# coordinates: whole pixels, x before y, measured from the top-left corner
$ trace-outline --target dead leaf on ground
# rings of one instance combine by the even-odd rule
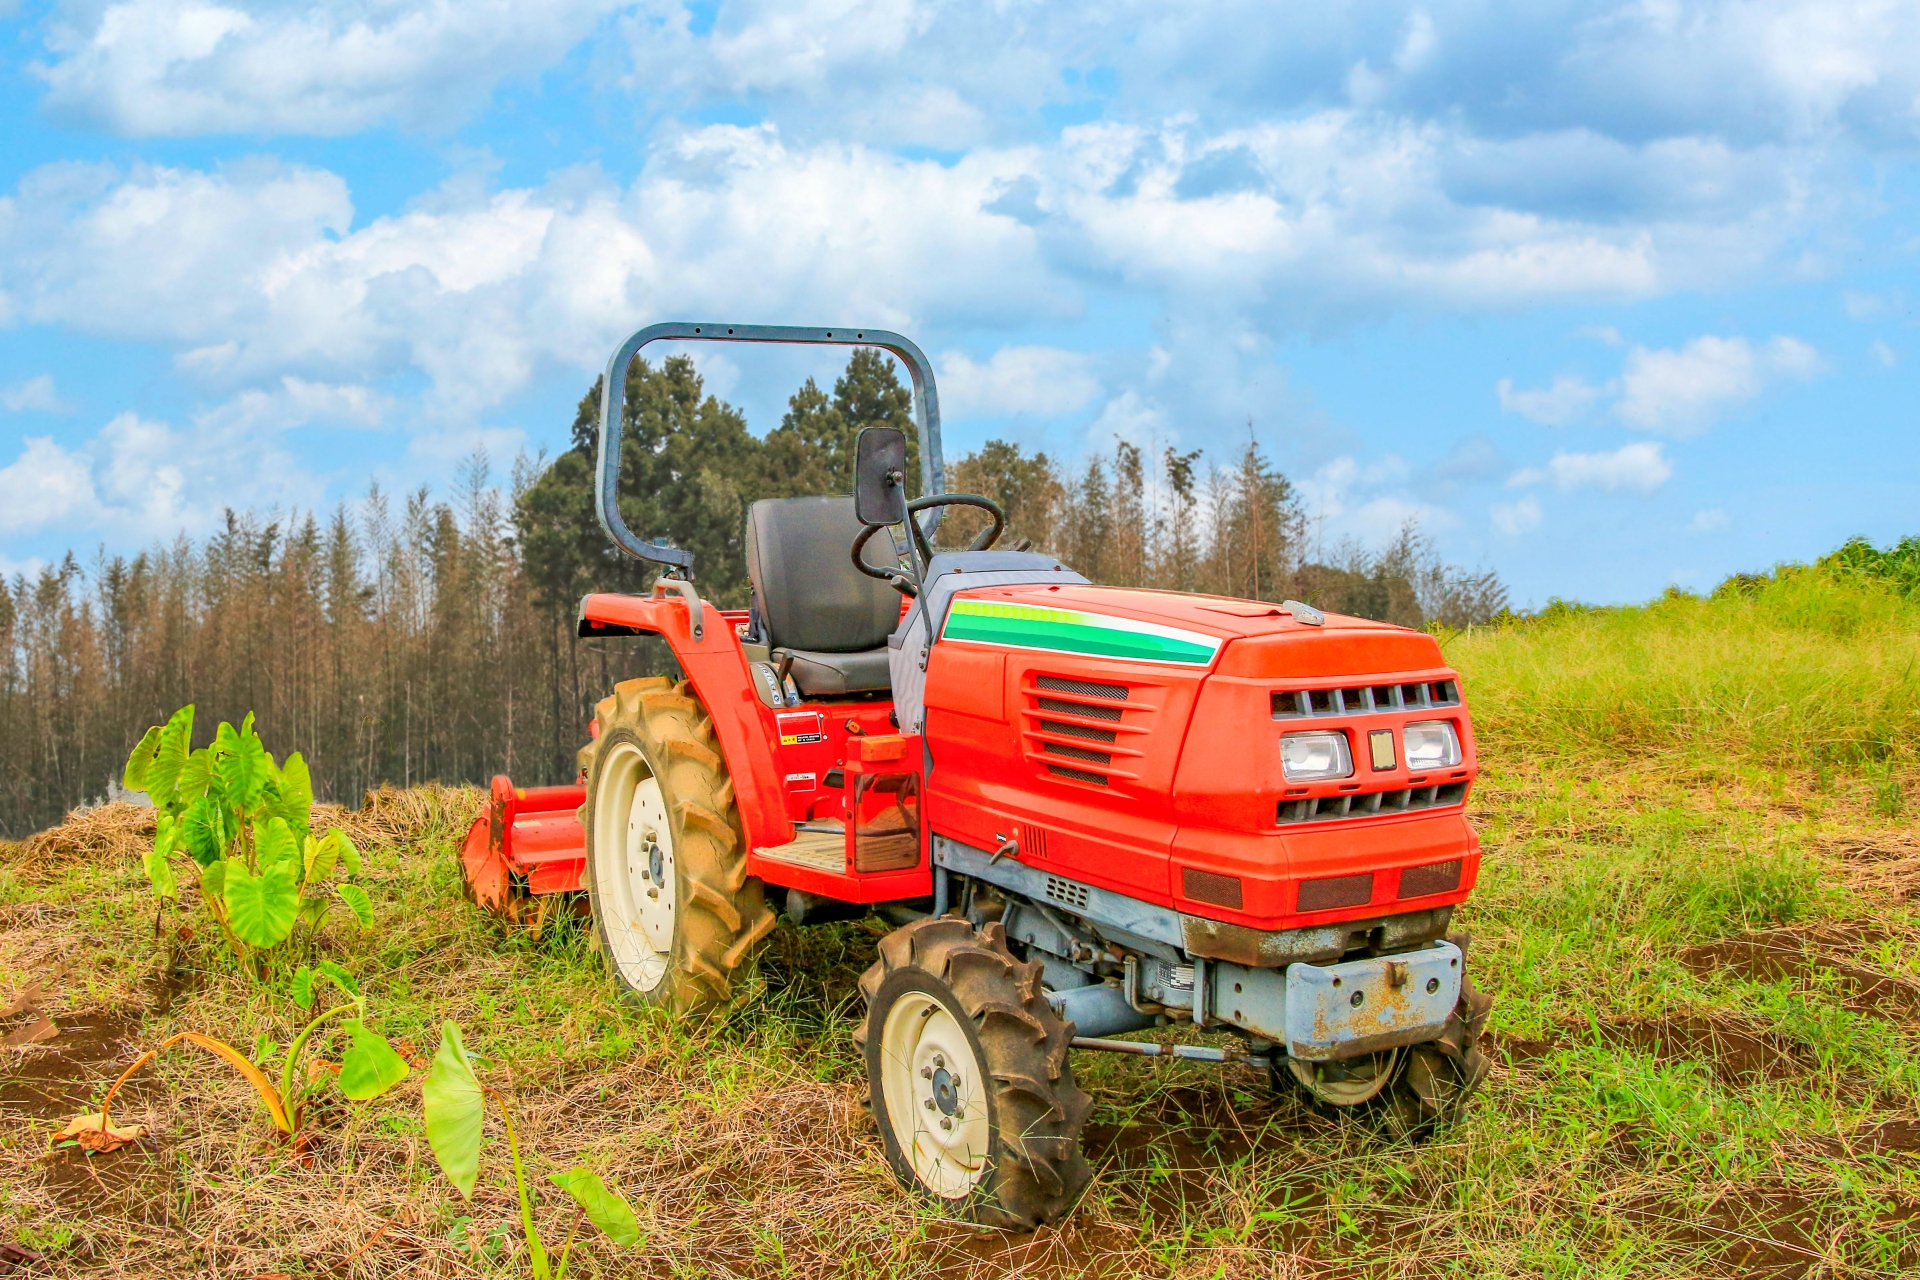
[[[144,1127],[139,1125],[113,1126],[103,1127],[102,1113],[94,1112],[77,1115],[63,1128],[54,1134],[51,1141],[76,1140],[83,1149],[101,1153],[110,1152],[144,1137]]]
[[[58,1036],[58,1028],[51,1018],[44,1017],[7,1035],[4,1040],[0,1040],[0,1047],[17,1048],[30,1044],[50,1040]]]
[[[0,1017],[13,1017],[30,1010],[37,1010],[45,995],[42,983],[36,980],[29,983],[14,996],[4,1007],[0,1007]]]

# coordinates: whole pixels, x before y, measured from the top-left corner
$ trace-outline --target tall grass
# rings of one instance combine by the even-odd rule
[[[1444,637],[1445,652],[1465,678],[1484,755],[1514,757],[1602,758],[1653,752],[1742,759],[1769,767],[1854,765],[1908,758],[1920,743],[1920,599],[1906,599],[1876,580],[1813,569],[1785,569],[1767,577],[1742,579],[1705,598],[1675,591],[1644,606],[1598,609],[1556,604],[1536,616]]]

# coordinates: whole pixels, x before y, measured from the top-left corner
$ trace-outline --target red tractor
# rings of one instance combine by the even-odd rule
[[[736,973],[776,924],[770,889],[795,924],[878,912],[896,923],[860,984],[868,1006],[861,1029],[874,1115],[889,1162],[905,1184],[981,1221],[1022,1228],[1061,1217],[1090,1180],[1078,1140],[1091,1102],[1075,1082],[1070,1047],[1254,1064],[1326,1107],[1366,1109],[1411,1132],[1448,1117],[1488,1072],[1477,1042],[1491,1002],[1468,982],[1464,938],[1447,934],[1451,914],[1476,883],[1480,847],[1463,814],[1477,765],[1461,684],[1429,635],[1305,606],[1095,585],[1049,555],[993,549],[1004,516],[986,497],[944,493],[934,373],[913,342],[882,331],[663,324],[638,332],[616,352],[604,381],[597,474],[599,518],[617,547],[665,570],[649,596],[587,595],[578,612],[581,636],[659,635],[684,673],[622,682],[597,706],[578,786],[516,791],[502,778],[463,852],[469,881],[482,904],[584,889],[612,977],[633,999],[690,1015],[728,1001]],[[924,497],[906,501],[906,440],[897,429],[871,426],[859,435],[855,494],[758,501],[747,516],[752,609],[719,611],[698,596],[689,552],[634,537],[616,505],[626,370],[641,346],[660,339],[873,345],[894,353],[913,376]],[[978,507],[991,523],[965,551],[936,552],[930,541],[942,507]],[[1225,1048],[1104,1038],[1173,1023],[1226,1034]]]

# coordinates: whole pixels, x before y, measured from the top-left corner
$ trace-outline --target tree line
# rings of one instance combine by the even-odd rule
[[[665,668],[659,641],[577,639],[573,611],[587,591],[646,591],[657,571],[617,556],[593,514],[592,475],[600,385],[580,401],[569,448],[553,460],[521,458],[502,486],[478,454],[461,468],[445,495],[370,493],[327,514],[228,512],[214,535],[82,562],[74,554],[0,588],[0,835],[17,838],[104,794],[139,734],[187,701],[198,704],[197,735],[251,712],[275,752],[302,751],[321,797],[353,804],[367,788],[432,780],[481,782],[500,771],[527,785],[569,780],[592,706],[617,680]],[[1010,517],[1003,545],[1033,544],[1105,583],[1279,600],[1290,598],[1407,625],[1484,621],[1506,607],[1497,577],[1446,567],[1411,525],[1380,550],[1353,544],[1310,554],[1306,520],[1292,484],[1266,461],[1251,435],[1236,457],[1212,466],[1200,451],[1150,453],[1125,441],[1074,466],[997,439],[948,466],[947,488],[995,497]],[[763,497],[850,491],[854,437],[872,422],[901,426],[917,449],[909,394],[882,353],[858,348],[829,394],[810,379],[793,394],[779,425],[756,438],[740,411],[706,392],[692,360],[636,361],[628,376],[620,503],[630,528],[692,550],[701,594],[728,608],[749,603],[743,527],[747,505]],[[960,546],[980,526],[957,508],[942,527],[941,542]]]

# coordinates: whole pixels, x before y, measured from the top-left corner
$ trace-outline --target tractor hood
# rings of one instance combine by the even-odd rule
[[[1327,613],[1323,626],[1301,623],[1279,605],[1233,598],[1151,590],[1065,584],[991,587],[957,593],[944,621],[943,637],[1085,656],[1160,663],[1245,678],[1332,677],[1434,669],[1445,665],[1436,641],[1428,634],[1365,619]]]

